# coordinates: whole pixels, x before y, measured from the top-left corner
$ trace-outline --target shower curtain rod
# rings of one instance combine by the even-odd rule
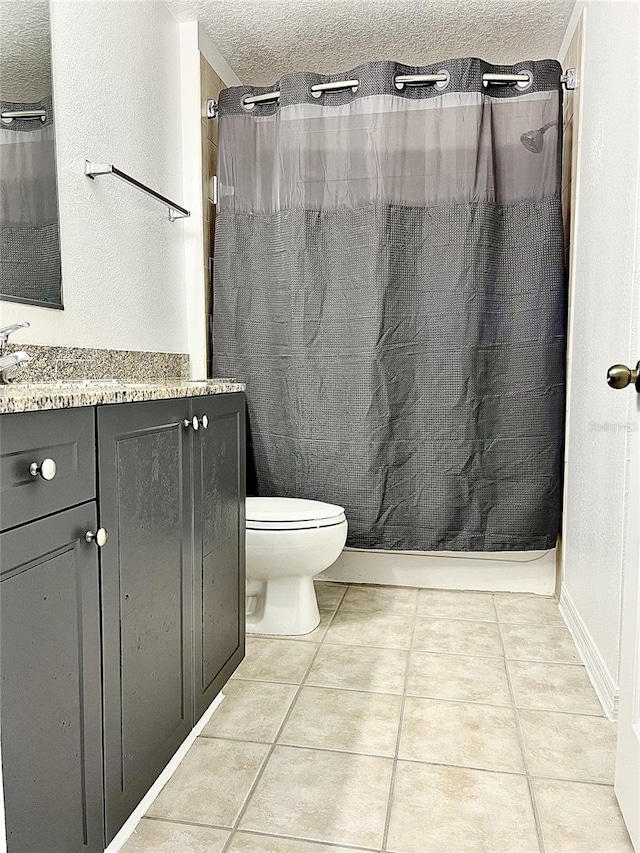
[[[10,124],[16,119],[27,120],[39,119],[42,123],[46,122],[46,110],[42,109],[36,110],[25,110],[5,111],[0,114],[1,121],[5,124]]]
[[[434,84],[438,89],[444,89],[450,82],[450,73],[443,70],[434,74],[397,75],[394,79],[394,84],[397,89],[401,90],[408,85]],[[529,71],[514,74],[487,73],[483,75],[483,85],[515,85],[522,90],[526,90],[533,83],[533,74]],[[313,97],[319,98],[323,92],[350,89],[355,93],[360,85],[359,79],[351,79],[320,84],[315,84],[310,87],[310,92]],[[247,110],[252,110],[256,104],[277,101],[280,97],[280,90],[250,96],[245,96],[242,100],[242,106]],[[575,68],[568,68],[560,77],[560,82],[566,89],[571,90],[576,89],[576,72]],[[218,113],[218,106],[215,99],[208,99],[207,104],[207,117],[211,119],[216,118]]]

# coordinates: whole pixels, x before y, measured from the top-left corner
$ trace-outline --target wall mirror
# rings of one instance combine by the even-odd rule
[[[55,126],[52,101],[51,49],[49,0],[0,0],[0,299],[62,309],[62,293],[55,144]]]

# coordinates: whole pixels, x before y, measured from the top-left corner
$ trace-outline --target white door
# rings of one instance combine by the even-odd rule
[[[618,736],[615,789],[635,850],[640,852],[640,379],[636,374],[631,378],[636,380],[637,395],[633,383],[615,393],[631,394],[628,421],[628,457],[629,497],[626,518],[620,521],[626,525],[625,570],[623,594]],[[635,312],[636,322],[635,343],[638,351],[630,354],[634,365],[640,358],[640,198],[638,205],[635,263],[635,305],[629,307]]]

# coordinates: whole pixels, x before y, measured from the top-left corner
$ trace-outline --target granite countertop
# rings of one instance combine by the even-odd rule
[[[244,391],[246,386],[234,379],[223,378],[194,381],[179,379],[154,383],[130,382],[115,380],[66,380],[41,383],[17,382],[0,386],[0,414],[131,402],[135,402],[230,393]]]

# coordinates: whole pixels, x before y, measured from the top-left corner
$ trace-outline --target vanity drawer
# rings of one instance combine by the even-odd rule
[[[95,449],[95,410],[91,407],[0,415],[0,530],[11,528],[94,498],[96,494]],[[53,460],[55,466],[49,461],[43,465],[44,460]]]

